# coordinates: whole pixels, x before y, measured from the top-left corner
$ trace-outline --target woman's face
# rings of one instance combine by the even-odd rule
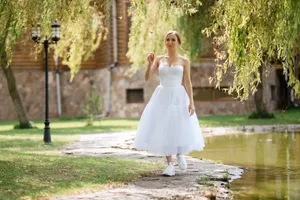
[[[176,48],[179,44],[177,38],[175,34],[170,34],[166,36],[165,40],[165,44],[166,48]]]

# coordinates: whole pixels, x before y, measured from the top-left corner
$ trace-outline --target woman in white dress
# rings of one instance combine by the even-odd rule
[[[181,43],[181,39],[179,33],[175,31],[170,31],[166,34],[164,42],[168,54],[160,55],[155,58],[153,53],[150,53],[147,58],[148,62],[148,66],[144,76],[147,82],[157,71],[159,72],[160,84],[155,90],[140,119],[133,147],[140,150],[145,150],[156,154],[165,155],[167,160],[168,165],[162,174],[169,176],[175,176],[175,168],[172,162],[172,155],[176,155],[178,165],[181,170],[184,170],[188,167],[183,155],[195,150],[202,150],[204,147],[204,141],[195,111],[192,87],[190,76],[190,63],[187,58],[178,54],[177,50]]]

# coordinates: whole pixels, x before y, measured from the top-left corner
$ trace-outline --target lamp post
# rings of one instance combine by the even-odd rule
[[[41,43],[44,45],[45,55],[45,118],[44,125],[45,123],[44,132],[44,136],[43,141],[48,144],[51,143],[50,127],[49,112],[48,92],[48,48],[51,43],[58,43],[56,42],[60,40],[60,25],[59,25],[56,20],[51,26],[52,30],[52,34],[51,40],[48,40],[47,35],[46,38],[43,42],[40,42],[41,38],[40,25],[38,24],[36,29],[34,28],[33,27],[32,34],[32,40],[36,42],[37,43]]]

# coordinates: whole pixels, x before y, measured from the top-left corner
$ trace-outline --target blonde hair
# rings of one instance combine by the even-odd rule
[[[167,32],[165,36],[165,39],[164,40],[166,41],[167,36],[171,34],[175,35],[179,44],[181,45],[181,38],[180,34],[176,31],[175,30],[171,30]]]

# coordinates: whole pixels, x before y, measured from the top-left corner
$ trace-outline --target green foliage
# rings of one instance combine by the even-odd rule
[[[86,94],[85,98],[86,104],[82,105],[82,109],[86,115],[87,119],[87,124],[88,126],[92,126],[94,121],[95,115],[97,115],[102,114],[103,110],[103,99],[98,92],[95,84],[93,84],[91,92],[91,94]]]
[[[273,113],[263,112],[265,111],[261,111],[259,112],[252,112],[249,116],[248,118],[251,119],[270,119],[275,118],[275,115]]]
[[[183,38],[182,48],[184,49],[184,53],[185,53],[187,57],[189,57],[192,62],[199,62],[199,57],[200,53],[205,50],[202,45],[202,41],[205,40],[203,33],[202,35],[202,30],[209,25],[210,19],[209,13],[209,9],[208,9],[211,5],[211,1],[202,1],[201,7],[199,4],[194,8],[198,11],[191,14],[182,15],[178,20],[177,23],[177,29]]]
[[[132,17],[132,22],[130,30],[129,45],[128,43],[129,49],[127,55],[131,62],[133,63],[132,72],[134,72],[142,66],[146,61],[146,57],[149,52],[155,52],[157,55],[165,53],[164,46],[164,37],[167,31],[172,30],[176,30],[180,32],[183,30],[182,35],[183,44],[185,44],[184,49],[180,49],[180,53],[187,56],[191,56],[189,52],[190,45],[195,43],[191,42],[184,42],[188,39],[193,42],[195,37],[197,39],[194,41],[199,41],[198,34],[200,31],[191,37],[190,38],[191,31],[184,29],[184,24],[189,21],[189,17],[184,17],[196,14],[202,2],[195,0],[178,0],[171,4],[169,0],[163,0],[159,1],[155,0],[148,1],[140,0],[131,0],[132,5],[130,9],[130,13]]]
[[[107,32],[105,25],[104,15],[100,10],[105,6],[106,2],[100,3],[89,0],[79,0],[65,1],[46,0],[42,1],[38,0],[1,0],[0,7],[0,56],[5,50],[8,54],[10,62],[12,58],[12,50],[17,40],[20,39],[21,35],[24,35],[24,42],[29,42],[31,34],[31,28],[36,26],[38,22],[41,24],[41,35],[43,36],[42,41],[46,36],[51,37],[51,24],[57,19],[61,26],[61,39],[57,45],[53,45],[49,46],[54,49],[55,56],[62,57],[62,63],[69,66],[71,71],[71,79],[79,69],[82,61],[88,59],[97,48]],[[37,52],[42,50],[42,46],[37,46]]]
[[[244,99],[248,98],[249,94],[257,92],[257,86],[261,81],[259,69],[262,65],[268,66],[270,62],[282,62],[284,70],[289,76],[289,85],[294,87],[296,93],[300,94],[300,83],[294,75],[295,64],[294,57],[299,51],[300,43],[299,45],[300,27],[300,16],[299,12],[300,6],[300,1],[294,0],[285,0],[281,1],[273,0],[265,0],[243,1],[228,0],[224,1],[217,1],[211,8],[212,25],[203,31],[209,36],[213,36],[216,47],[216,55],[219,63],[217,66],[216,73],[210,82],[214,82],[218,88],[223,76],[229,68],[233,68],[234,78],[232,86],[229,90],[229,93],[236,91],[239,98]],[[272,68],[262,71],[263,75],[268,75]]]
[[[249,94],[257,92],[257,87],[261,82],[261,74],[259,70],[264,65],[263,75],[267,76],[273,69],[271,64],[280,63],[283,65],[284,71],[289,77],[289,86],[293,87],[296,94],[300,94],[300,81],[295,77],[294,73],[296,64],[294,58],[299,53],[300,47],[300,1],[296,0],[282,0],[284,1],[270,0],[236,1],[235,0],[205,1],[201,3],[199,1],[179,0],[172,1],[166,0],[159,1],[155,0],[144,1],[142,0],[132,0],[131,14],[132,16],[132,24],[130,32],[128,57],[133,64],[132,72],[134,72],[146,62],[146,55],[152,51],[159,55],[164,53],[163,39],[166,32],[171,29],[175,29],[182,34],[183,46],[185,50],[180,52],[190,58],[193,62],[197,62],[201,51],[201,32],[212,39],[215,50],[217,65],[214,76],[210,80],[219,88],[224,74],[230,70],[234,74],[234,79],[232,85],[228,91],[231,94],[236,94],[239,99],[247,99]]]

